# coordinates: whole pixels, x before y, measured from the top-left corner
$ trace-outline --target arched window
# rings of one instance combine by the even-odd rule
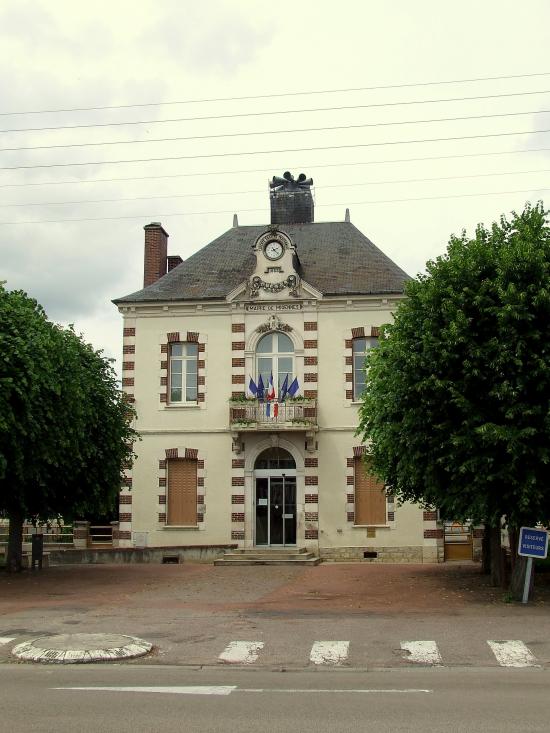
[[[295,461],[292,455],[287,451],[282,448],[275,447],[266,449],[260,453],[255,462],[254,469],[295,469],[296,467]]]
[[[280,332],[270,332],[263,336],[258,343],[256,349],[256,384],[261,376],[266,391],[269,383],[270,375],[273,374],[273,383],[278,396],[286,377],[288,377],[287,388],[291,384],[294,378],[294,346],[288,335]]]

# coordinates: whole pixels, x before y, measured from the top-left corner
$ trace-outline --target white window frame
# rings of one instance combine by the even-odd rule
[[[195,342],[188,342],[178,341],[169,344],[168,375],[168,404],[177,405],[181,405],[190,404],[194,405],[198,403],[198,344]],[[173,364],[176,362],[181,362],[181,386],[182,398],[179,400],[173,400],[172,393]],[[195,371],[195,392],[197,396],[194,400],[187,400],[187,362],[194,361],[196,366]],[[178,346],[182,347],[182,355],[173,355],[173,349]],[[186,350],[188,346],[193,346],[195,350],[195,354],[187,355]]]
[[[368,336],[363,336],[352,339],[352,368],[353,402],[359,402],[362,394],[357,392],[357,387],[358,383],[356,377],[357,371],[363,373],[365,379],[360,383],[366,386],[366,369],[364,364],[367,353],[369,349],[378,347],[379,341],[378,337]],[[356,351],[356,343],[360,341],[365,341],[365,347],[364,351]],[[356,367],[356,358],[362,357],[361,361],[362,365],[358,370]]]
[[[296,376],[296,360],[295,347],[293,342],[289,335],[281,331],[270,331],[262,335],[263,336],[257,342],[255,350],[255,376],[257,385],[260,376],[259,361],[262,358],[271,359],[273,382],[277,399],[279,395],[279,358],[290,358],[292,362],[292,369],[289,375],[288,388]],[[259,352],[258,348],[264,338],[268,336],[279,336],[279,334],[286,336],[289,340],[292,347],[292,351],[284,352],[275,351],[269,352]],[[264,397],[265,397],[270,382],[264,383]],[[283,382],[286,372],[283,372]]]

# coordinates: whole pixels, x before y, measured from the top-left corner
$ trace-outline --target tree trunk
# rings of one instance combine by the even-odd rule
[[[484,534],[482,540],[482,566],[481,564],[482,573],[486,575],[490,575],[491,571],[491,552],[490,531],[490,527],[486,522]]]
[[[502,579],[503,575],[502,570],[501,533],[500,526],[491,526],[489,529],[489,534],[491,565],[491,585],[497,587],[502,585]]]
[[[22,551],[23,529],[24,515],[19,512],[13,512],[8,515],[9,519],[9,533],[7,559],[7,571],[11,573],[21,572],[22,566]]]
[[[527,558],[517,555],[517,551],[519,538],[519,533],[517,529],[508,527],[510,543],[510,547],[512,555],[512,572],[510,580],[510,593],[514,600],[521,601],[523,597],[527,562]],[[533,562],[533,568],[530,581],[528,600],[532,597],[534,584],[535,568]]]

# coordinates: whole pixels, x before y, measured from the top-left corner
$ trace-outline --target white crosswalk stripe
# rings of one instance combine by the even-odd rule
[[[536,658],[522,640],[508,640],[496,641],[488,640],[487,642],[500,665],[507,667],[536,667],[540,666],[537,662]]]
[[[225,649],[219,656],[219,660],[226,663],[237,664],[249,664],[253,663],[258,659],[259,653],[264,648],[264,643],[260,641],[231,641]]]
[[[16,639],[14,638],[16,637],[4,637],[0,636],[0,646],[3,645],[8,644]]]
[[[407,652],[407,660],[415,663],[436,666],[442,666],[442,659],[439,650],[435,641],[402,641],[400,645],[403,651]]]
[[[310,661],[317,665],[325,664],[330,665],[342,665],[348,658],[350,641],[316,641],[313,645],[310,654]]]

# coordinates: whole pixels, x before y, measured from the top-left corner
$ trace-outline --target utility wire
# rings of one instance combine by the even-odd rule
[[[32,165],[1,166],[0,170],[19,170],[42,169],[66,167],[78,167],[94,165],[104,165],[182,160],[205,159],[270,154],[305,152],[321,150],[354,149],[369,147],[376,147],[392,145],[402,145],[435,142],[444,142],[462,140],[483,139],[508,136],[545,133],[550,132],[550,128],[546,129],[495,133],[461,136],[454,136],[438,138],[425,138],[419,139],[376,142],[327,146],[316,146],[304,148],[298,148],[263,150],[230,152],[159,157],[135,159],[123,159],[99,161],[93,161],[66,163],[56,163]]]
[[[522,92],[437,99],[432,99],[413,101],[404,101],[384,103],[375,103],[360,105],[351,105],[302,109],[280,110],[214,115],[144,120],[101,123],[93,123],[38,127],[15,128],[0,130],[1,133],[35,132],[74,129],[84,129],[158,124],[212,120],[235,119],[249,117],[256,117],[321,112],[377,108],[401,106],[405,105],[438,103],[492,99],[543,94],[548,94],[550,90],[539,90]]]
[[[323,94],[343,93],[408,88],[488,81],[515,79],[548,76],[550,72],[537,72],[533,73],[460,79],[407,83],[349,88],[342,88],[318,90],[312,90],[241,96],[191,99],[175,101],[167,101],[84,107],[63,108],[21,111],[1,112],[0,116],[41,114],[107,110],[176,105],[249,100]]]
[[[115,203],[141,201],[209,197],[227,195],[238,195],[265,194],[265,188],[252,190],[211,192],[160,195],[114,198],[79,200],[19,203],[11,204],[1,203],[0,208],[23,208],[33,206],[51,206],[105,203]],[[511,171],[451,176],[447,176],[368,181],[364,182],[322,185],[323,190],[335,188],[339,189],[366,186],[446,181],[472,179],[511,175],[523,175],[550,172],[549,168],[518,171]]]
[[[262,168],[218,171],[209,171],[130,177],[108,178],[70,180],[0,184],[0,188],[11,188],[36,187],[58,185],[68,185],[138,181],[226,175],[233,175],[257,173],[266,173],[266,167]],[[306,168],[313,170],[324,168],[339,168],[353,166],[361,166],[441,160],[446,160],[466,158],[522,154],[536,152],[549,152],[550,148],[546,147],[528,148],[521,150],[512,150],[456,154],[452,155],[413,157],[397,159],[388,159],[364,161],[358,161],[335,163],[307,164],[307,166],[299,165],[291,166],[295,168]]]
[[[28,224],[72,223],[85,222],[145,219],[189,216],[227,214],[235,213],[233,209],[226,210],[179,212],[146,214],[122,216],[77,218],[24,221],[0,222],[0,226]],[[423,201],[475,197],[482,196],[503,195],[523,193],[540,193],[550,191],[550,188],[529,188],[516,190],[444,195],[423,197],[412,197],[389,199],[384,199],[324,204],[316,204],[316,207],[345,207],[365,205]],[[242,209],[238,213],[265,212],[267,207],[260,208]]]
[[[306,128],[269,130],[265,131],[251,131],[202,135],[115,141],[104,141],[80,143],[61,144],[7,148],[0,148],[0,153],[5,152],[92,147],[104,146],[141,144],[227,138],[312,132],[370,128],[458,121],[513,117],[538,114],[549,114],[550,110],[546,109],[529,111],[500,113],[414,120],[404,120],[396,121],[352,124]]]

